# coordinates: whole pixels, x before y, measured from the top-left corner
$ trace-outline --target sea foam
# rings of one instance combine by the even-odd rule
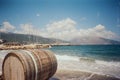
[[[92,58],[82,57],[73,56],[63,55],[56,55],[58,62],[58,69],[74,70],[79,71],[83,71],[90,72],[94,73],[107,75],[114,76],[120,78],[120,62],[108,61],[101,60],[97,60]]]

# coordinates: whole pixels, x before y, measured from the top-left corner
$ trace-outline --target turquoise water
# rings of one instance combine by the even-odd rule
[[[58,62],[58,68],[61,69],[75,70],[80,71],[84,71],[91,72],[95,73],[108,75],[113,76],[120,78],[120,45],[81,45],[79,46],[53,46],[53,47],[49,49],[54,52],[57,58]]]
[[[120,61],[120,45],[82,45],[80,46],[55,46],[50,49],[51,50],[57,54],[60,55],[77,56],[78,57],[86,57],[100,60],[111,61]]]

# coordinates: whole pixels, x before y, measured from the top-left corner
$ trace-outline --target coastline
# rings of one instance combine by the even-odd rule
[[[97,74],[88,72],[80,71],[66,70],[60,69],[62,70],[58,69],[55,75],[51,78],[48,80],[120,80],[119,78],[116,78],[112,76],[106,75]]]
[[[119,78],[116,78],[111,76],[105,75],[95,74],[88,72],[80,71],[66,70],[57,70],[54,76],[53,76],[48,80],[120,80]],[[0,75],[0,80],[3,80],[2,75]]]
[[[90,72],[82,71],[72,70],[72,67],[71,69],[67,69],[71,67],[71,65],[66,64],[66,62],[69,62],[69,60],[68,57],[66,58],[63,57],[62,55],[63,60],[62,58],[61,60],[61,56],[59,60],[58,56],[57,55],[58,61],[58,67],[57,71],[53,77],[48,80],[120,80],[120,79],[117,78],[113,76],[98,74]],[[77,65],[76,60],[75,58],[75,64],[70,63],[73,65],[76,65],[77,67],[76,63]],[[67,67],[63,68],[64,64]],[[64,62],[64,60],[65,59],[68,59],[68,60],[65,60],[65,63]],[[82,60],[86,62],[86,58],[85,60]],[[0,75],[0,80],[1,80],[1,76]],[[70,60],[72,60],[71,57]],[[93,66],[92,68],[94,69]],[[26,47],[28,47],[27,45]],[[2,59],[0,61],[2,63],[1,61]]]

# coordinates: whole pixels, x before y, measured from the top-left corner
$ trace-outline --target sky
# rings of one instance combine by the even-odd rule
[[[0,31],[3,32],[11,32],[23,34],[30,34],[39,35],[44,37],[57,38],[64,40],[70,40],[76,37],[80,37],[83,38],[84,36],[87,37],[93,37],[91,36],[101,37],[105,38],[119,40],[120,42],[120,0],[0,0],[0,26],[1,24]]]

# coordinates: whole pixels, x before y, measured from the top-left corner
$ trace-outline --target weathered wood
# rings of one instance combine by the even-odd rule
[[[50,77],[54,75],[57,69],[57,62],[56,58],[52,52],[44,50],[32,49],[28,49],[30,50],[14,50],[6,55],[4,60],[3,63],[2,69],[4,80],[46,80],[50,78]]]

